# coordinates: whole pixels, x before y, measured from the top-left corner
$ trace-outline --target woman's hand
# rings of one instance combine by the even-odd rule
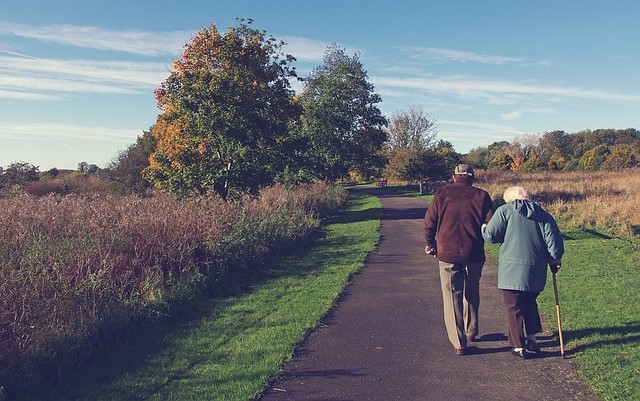
[[[553,260],[549,261],[549,266],[552,273],[556,274],[561,267],[561,260],[559,259],[557,260]]]

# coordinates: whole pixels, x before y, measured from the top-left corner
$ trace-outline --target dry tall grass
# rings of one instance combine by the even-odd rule
[[[50,194],[93,194],[102,193],[100,194],[114,193],[114,183],[104,179],[95,174],[83,175],[74,173],[51,179],[41,180],[28,183],[22,190],[30,195],[42,196]]]
[[[490,171],[478,174],[477,185],[488,191],[494,199],[500,197],[508,186],[517,185],[525,188],[555,217],[567,227],[579,227],[593,229],[604,229],[613,235],[630,236],[640,234],[640,214],[636,212],[640,204],[640,176],[637,170],[610,172],[555,172],[521,173]]]
[[[318,214],[341,206],[345,199],[343,191],[323,184],[316,184],[292,190],[278,187],[265,190],[260,198],[231,203],[215,197],[203,197],[178,201],[161,195],[148,198],[98,196],[94,197],[60,196],[35,197],[26,194],[0,199],[0,339],[0,385],[12,387],[45,376],[54,380],[76,360],[88,356],[107,339],[117,334],[138,317],[162,312],[168,303],[203,290],[215,278],[237,267],[259,265],[286,247],[307,235],[319,225]]]

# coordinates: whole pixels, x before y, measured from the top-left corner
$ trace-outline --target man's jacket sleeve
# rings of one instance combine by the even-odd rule
[[[432,248],[436,248],[436,240],[435,240],[437,229],[438,223],[437,206],[438,202],[437,197],[434,197],[426,212],[424,220],[424,236],[426,245]]]

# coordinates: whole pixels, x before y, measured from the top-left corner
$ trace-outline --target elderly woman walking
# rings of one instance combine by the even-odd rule
[[[498,275],[498,287],[502,292],[508,327],[508,335],[512,354],[524,359],[530,357],[528,351],[539,353],[540,349],[535,340],[535,334],[541,332],[542,328],[536,299],[545,286],[548,264],[554,273],[560,268],[564,247],[562,236],[553,217],[536,202],[531,199],[529,193],[522,187],[514,186],[506,189],[504,196],[505,205],[498,208],[488,223],[482,226],[482,233],[485,240],[492,243],[500,243]]]

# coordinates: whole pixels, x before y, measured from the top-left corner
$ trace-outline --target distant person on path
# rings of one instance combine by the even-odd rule
[[[455,349],[456,355],[464,355],[467,351],[467,344],[476,340],[478,333],[478,312],[480,301],[479,284],[483,266],[485,261],[484,242],[481,232],[481,226],[490,220],[494,211],[491,199],[487,192],[473,186],[474,172],[470,165],[460,163],[454,170],[453,183],[437,190],[424,218],[425,252],[438,258],[443,300],[444,321],[449,340]]]
[[[548,264],[554,274],[560,267],[564,249],[563,238],[553,217],[536,202],[531,199],[529,193],[522,187],[514,186],[506,189],[504,196],[505,205],[499,207],[487,225],[482,227],[483,238],[492,243],[500,243],[498,275],[498,287],[502,292],[508,327],[508,335],[512,354],[524,359],[531,355],[527,350],[537,354],[541,350],[536,342],[535,334],[541,332],[542,328],[536,298],[545,287]]]

